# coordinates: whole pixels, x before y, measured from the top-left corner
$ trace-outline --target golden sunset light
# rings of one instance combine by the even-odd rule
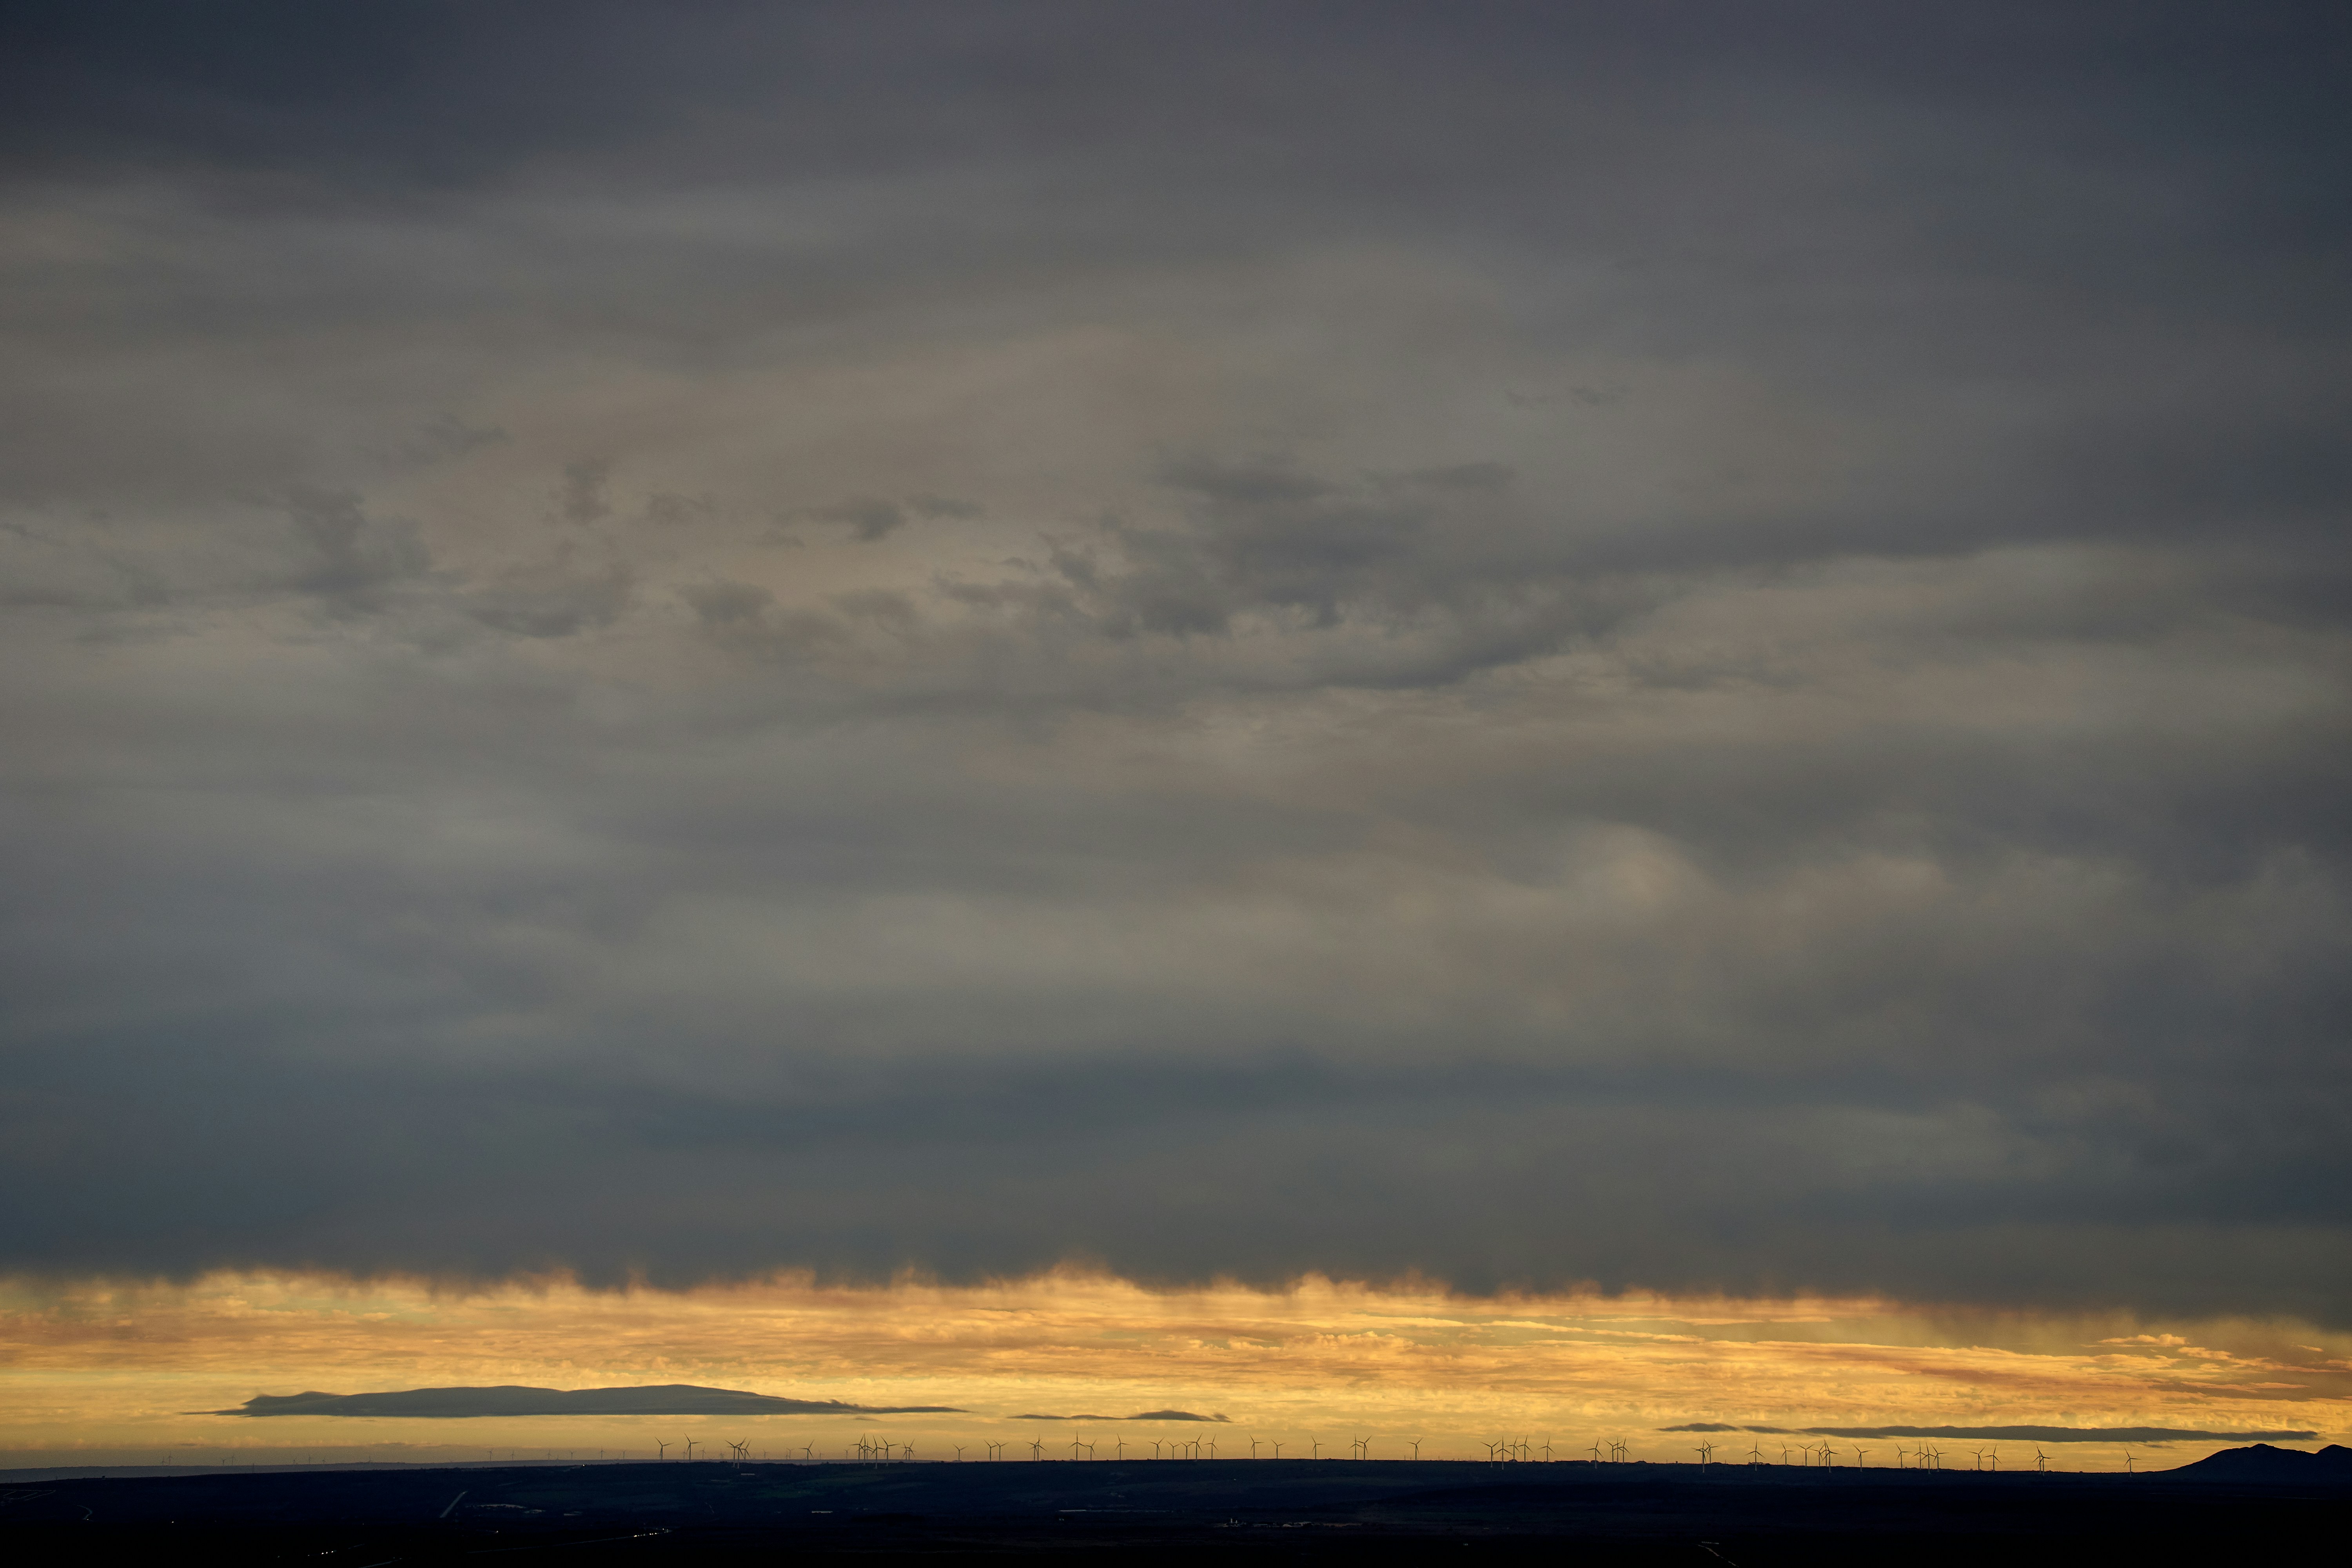
[[[1728,1426],[1727,1448],[1783,1452],[1774,1434],[1889,1426],[2154,1428],[2225,1433],[2306,1427],[2331,1440],[2352,1429],[2352,1363],[2345,1339],[2297,1325],[2211,1321],[2183,1336],[2125,1320],[1917,1314],[1870,1300],[1462,1296],[1307,1282],[1281,1293],[1224,1288],[1157,1294],[1105,1276],[1065,1272],[984,1288],[830,1289],[794,1279],[687,1291],[593,1291],[557,1279],[472,1292],[288,1275],[213,1276],[184,1288],[13,1289],[5,1299],[6,1449],[94,1459],[293,1455],[403,1457],[552,1449],[619,1455],[664,1441],[749,1439],[755,1450],[839,1458],[861,1433],[883,1430],[940,1458],[984,1457],[987,1443],[1067,1445],[1074,1434],[1144,1453],[1197,1437],[1223,1458],[1332,1452],[1368,1434],[1382,1457],[1472,1458],[1497,1438],[1528,1436],[1580,1458],[1596,1440],[1624,1439],[1635,1457],[1680,1461],[1698,1439],[1664,1429],[1700,1422]],[[500,1384],[566,1387],[688,1384],[870,1406],[957,1405],[963,1415],[445,1420],[189,1415],[236,1408],[256,1394]],[[2116,1442],[2044,1443],[2068,1468],[2120,1468]],[[1892,1464],[1904,1437],[1845,1440],[1848,1462]],[[2174,1463],[2226,1445],[2217,1436],[2137,1445]],[[1077,1421],[1174,1408],[1223,1421]]]

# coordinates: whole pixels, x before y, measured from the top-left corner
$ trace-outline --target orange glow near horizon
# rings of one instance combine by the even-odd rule
[[[1067,1447],[1075,1424],[1015,1417],[1178,1409],[1228,1416],[1228,1424],[1085,1423],[1103,1458],[1123,1439],[1129,1458],[1173,1436],[1213,1437],[1226,1458],[1279,1439],[1287,1458],[1373,1436],[1375,1457],[1480,1457],[1492,1438],[1526,1436],[1578,1458],[1595,1439],[1623,1437],[1636,1458],[1686,1459],[1698,1438],[1659,1429],[1696,1421],[1749,1427],[2045,1426],[2315,1432],[2306,1447],[2352,1436],[2352,1342],[2291,1321],[2153,1323],[2123,1318],[1940,1310],[1867,1300],[1735,1300],[1643,1295],[1463,1298],[1439,1289],[1375,1288],[1310,1279],[1278,1293],[1226,1286],[1160,1292],[1097,1274],[1063,1271],[985,1286],[829,1287],[794,1277],[687,1290],[596,1291],[557,1279],[467,1290],[299,1274],[216,1274],[184,1286],[0,1281],[0,1449],[16,1465],[283,1457],[478,1458],[488,1450],[648,1451],[656,1439],[747,1440],[753,1453],[839,1455],[862,1431],[886,1432],[929,1459],[1003,1441],[1021,1458],[1034,1437]],[[507,1384],[567,1387],[690,1383],[857,1405],[954,1405],[963,1415],[415,1420],[206,1415],[257,1394]],[[2116,1445],[2048,1446],[2068,1468],[2120,1468]],[[2144,1462],[2180,1464],[2226,1443],[2182,1441]],[[1723,1452],[1779,1454],[1773,1438],[1725,1433]],[[1863,1463],[1892,1463],[1896,1439],[1875,1439]]]

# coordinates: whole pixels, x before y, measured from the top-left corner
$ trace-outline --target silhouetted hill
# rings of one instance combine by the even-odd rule
[[[2073,1568],[2093,1563],[2222,1565],[2325,1562],[2325,1542],[2342,1539],[2352,1494],[2334,1488],[2168,1484],[2161,1475],[1944,1472],[1816,1467],[1234,1459],[743,1464],[667,1462],[256,1472],[228,1466],[145,1479],[25,1477],[0,1489],[0,1562],[31,1564],[337,1563],[565,1563],[808,1565],[1053,1559],[1195,1568],[1205,1560],[1346,1562],[1536,1563],[1603,1568]]]
[[[2333,1445],[2315,1453],[2259,1444],[2215,1453],[2204,1459],[2163,1473],[2171,1479],[2238,1482],[2288,1482],[2303,1484],[2352,1485],[2352,1448]]]
[[[810,1401],[693,1385],[665,1385],[572,1390],[503,1385],[488,1387],[453,1387],[352,1394],[310,1392],[289,1395],[257,1395],[236,1409],[202,1413],[251,1416],[299,1415],[443,1418],[491,1416],[743,1415],[868,1415],[952,1412],[953,1406],[875,1407],[828,1401]]]

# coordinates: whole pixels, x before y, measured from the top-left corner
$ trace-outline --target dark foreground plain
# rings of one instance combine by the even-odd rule
[[[1194,1559],[1204,1550],[1260,1558],[1433,1556],[1454,1563],[1503,1558],[1603,1564],[1839,1565],[2336,1562],[2352,1516],[2352,1489],[2329,1478],[1994,1474],[1736,1467],[1322,1460],[874,1464],[632,1464],[237,1473],[16,1481],[0,1488],[0,1558],[13,1563],[233,1562],[367,1568],[392,1563],[709,1563],[1111,1555],[1130,1563]]]

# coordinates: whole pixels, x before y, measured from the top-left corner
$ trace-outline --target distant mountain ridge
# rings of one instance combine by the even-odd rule
[[[866,1415],[961,1413],[959,1406],[868,1406],[836,1401],[814,1401],[694,1385],[673,1384],[567,1390],[513,1385],[434,1388],[351,1394],[309,1392],[288,1395],[257,1395],[234,1409],[194,1413],[243,1416],[327,1415],[347,1417],[452,1418],[562,1415]]]
[[[2160,1473],[2171,1479],[2238,1482],[2284,1482],[2352,1486],[2352,1448],[2335,1444],[2316,1452],[2280,1448],[2265,1444],[2220,1451],[2201,1460]]]

